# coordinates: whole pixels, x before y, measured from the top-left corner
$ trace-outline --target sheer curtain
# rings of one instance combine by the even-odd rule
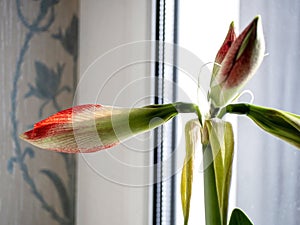
[[[76,87],[77,65],[77,58],[78,4],[77,0],[68,1],[52,0],[31,1],[13,0],[0,0],[0,91],[1,95],[0,142],[0,224],[28,224],[73,225],[75,221],[75,191],[76,159],[74,155],[63,154],[42,150],[26,143],[20,139],[19,135],[32,127],[34,123],[58,111],[73,106],[73,94]]]
[[[300,224],[300,219],[299,215],[300,209],[300,152],[293,147],[261,131],[251,122],[245,118],[242,118],[239,123],[238,160],[237,204],[248,213],[253,220],[254,224],[265,224],[280,225],[284,224],[293,225]],[[300,88],[299,65],[300,51],[300,29],[299,25],[300,17],[300,2],[296,0],[290,0],[284,1],[276,0],[254,1],[241,1],[240,16],[241,27],[244,27],[251,19],[255,14],[261,14],[262,18],[266,43],[266,50],[268,54],[265,58],[263,63],[259,71],[250,83],[248,87],[255,95],[254,103],[271,107],[274,107],[300,114]]]

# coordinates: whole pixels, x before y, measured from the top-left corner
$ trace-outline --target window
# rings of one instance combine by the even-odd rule
[[[232,20],[236,21],[236,28],[243,28],[257,13],[262,15],[266,38],[268,55],[258,73],[247,87],[255,94],[255,103],[285,109],[299,114],[300,105],[299,96],[299,80],[297,76],[299,69],[296,61],[299,57],[298,42],[299,31],[298,26],[300,4],[295,0],[289,0],[284,2],[267,0],[263,1],[255,0],[250,2],[234,0],[230,1],[166,0],[149,1],[145,0],[103,1],[87,0],[81,2],[80,70],[82,74],[94,60],[108,51],[107,57],[112,57],[104,65],[88,72],[93,72],[92,79],[85,84],[85,78],[79,82],[79,103],[96,102],[107,104],[114,102],[121,106],[131,106],[135,104],[135,100],[154,93],[152,100],[138,103],[165,103],[178,100],[198,102],[197,81],[200,72],[202,85],[209,82],[207,70],[204,64],[212,62]],[[190,117],[185,115],[155,131],[155,151],[141,152],[128,152],[124,146],[99,154],[79,158],[78,197],[78,224],[91,224],[108,223],[112,225],[125,224],[135,225],[146,224],[183,224],[179,184],[184,152],[184,124]],[[298,193],[299,187],[299,166],[300,154],[294,149],[270,136],[262,134],[258,128],[245,118],[239,118],[239,124],[237,160],[231,195],[232,199],[232,207],[236,205],[244,209],[257,224],[299,224],[300,197]],[[156,64],[132,65],[117,73],[117,79],[108,80],[113,85],[108,85],[104,91],[99,91],[99,86],[106,82],[109,75],[107,68],[120,65],[128,60],[128,56],[133,58],[140,52],[122,48],[132,42],[154,39],[167,42],[157,42],[152,50],[158,60]],[[198,171],[194,178],[194,184],[190,218],[190,224],[204,224],[203,192],[202,175],[199,164]],[[156,163],[169,159],[166,167],[156,167],[154,177],[158,182],[153,185],[134,185],[143,180],[152,178],[153,166],[139,172],[135,169],[149,164],[152,159]],[[128,94],[118,94],[124,85],[139,79],[143,76],[156,76],[153,82],[144,81]],[[115,46],[123,50],[122,55],[114,54]],[[129,168],[121,167],[129,163],[142,163]],[[111,162],[117,159],[123,163],[120,167]],[[99,167],[110,173],[99,175]],[[111,182],[113,176],[118,176],[117,182]],[[152,142],[148,140],[143,143],[149,147]],[[131,185],[126,185],[121,181],[129,181]],[[249,144],[249,135],[254,138]],[[151,27],[154,35],[151,37]]]
[[[206,69],[205,64],[213,61],[216,53],[227,31],[229,25],[232,20],[237,21],[238,15],[238,1],[232,1],[230,5],[215,1],[206,2],[192,1],[183,1],[161,0],[156,2],[156,24],[155,28],[156,36],[156,40],[165,41],[166,44],[159,43],[156,53],[158,54],[158,63],[155,75],[161,76],[157,85],[155,97],[160,97],[159,99],[166,102],[179,101],[193,102],[198,103],[197,82],[199,73],[201,73],[201,82],[203,86],[208,85],[210,75]],[[184,115],[178,119],[178,123],[169,124],[158,130],[159,134],[164,138],[158,139],[158,143],[162,143],[157,150],[155,157],[159,156],[156,162],[161,160],[165,166],[162,167],[162,171],[155,171],[158,177],[163,177],[163,181],[154,185],[154,219],[153,224],[183,224],[183,220],[181,204],[180,189],[181,169],[185,154],[184,133],[184,125],[187,120],[193,118],[193,116]],[[201,166],[199,161],[194,179],[193,194],[190,221],[191,224],[199,224],[200,220],[204,224],[203,186]],[[174,170],[170,173],[176,176],[164,177],[164,173],[171,174],[166,170]],[[173,85],[168,85],[171,81]],[[203,216],[198,215],[202,212]],[[173,63],[173,67],[169,65]],[[173,138],[175,134],[176,139]]]
[[[203,97],[197,93],[198,77],[200,75],[200,84],[202,88],[202,92],[206,93],[210,78],[210,73],[208,70],[211,66],[206,64],[214,61],[215,55],[223,41],[228,29],[230,22],[234,20],[237,28],[239,21],[239,1],[205,1],[190,0],[186,1],[180,1],[179,8],[178,37],[178,44],[181,49],[181,55],[179,55],[179,65],[185,70],[181,70],[178,74],[178,81],[180,89],[178,97],[179,101],[191,101],[199,104],[198,98]],[[189,224],[205,224],[203,178],[203,173],[201,167],[201,151],[199,154],[196,158],[195,174],[193,180],[193,189],[190,212]],[[182,208],[181,206],[180,187],[181,171],[177,175],[177,219],[176,224],[183,224]],[[184,151],[185,147],[184,140],[184,125],[186,121],[190,119],[185,114],[181,123],[183,127],[179,128],[181,142],[177,152],[181,152],[178,162],[181,167],[184,157]],[[234,205],[235,201],[235,173],[233,176],[231,198],[231,209]],[[201,107],[205,106],[200,101]]]
[[[212,62],[228,28],[229,23],[234,19],[237,30],[242,30],[256,14],[262,15],[263,25],[267,48],[267,54],[259,71],[246,88],[251,90],[254,95],[254,103],[298,113],[300,108],[299,101],[299,93],[298,65],[296,60],[299,59],[299,30],[298,25],[300,4],[294,0],[284,2],[278,1],[254,1],[250,2],[240,1],[223,2],[219,1],[199,2],[201,1],[181,1],[178,5],[178,25],[177,29],[178,35],[177,63],[178,69],[178,100],[192,101],[197,102],[197,77],[200,72],[202,84],[207,84],[205,67],[202,67],[204,63]],[[299,224],[300,197],[298,192],[299,188],[300,156],[293,147],[261,131],[246,118],[240,117],[238,125],[239,130],[237,140],[236,156],[237,160],[234,178],[231,193],[231,208],[238,206],[246,211],[255,224]],[[195,177],[191,207],[190,224],[199,224],[200,219],[204,225],[203,192],[202,175],[200,170]],[[182,165],[183,157],[180,153],[184,148],[183,132],[184,127],[182,127],[189,118],[185,114],[178,123],[177,129],[178,133],[177,160],[178,165]],[[176,183],[176,224],[183,224],[182,212],[180,198],[180,172],[177,172]],[[249,135],[253,141],[249,142]]]

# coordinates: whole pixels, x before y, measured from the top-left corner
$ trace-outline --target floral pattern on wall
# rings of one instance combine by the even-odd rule
[[[76,87],[78,48],[78,23],[77,10],[78,4],[76,0],[69,1],[55,0],[25,1],[17,0],[0,2],[8,9],[8,14],[15,16],[7,18],[8,23],[15,21],[18,28],[17,34],[7,25],[3,30],[18,36],[18,44],[12,45],[16,51],[3,51],[8,55],[15,59],[15,67],[5,71],[7,75],[11,71],[10,80],[11,88],[5,92],[10,91],[10,99],[5,100],[11,104],[6,106],[5,110],[9,112],[9,131],[5,135],[6,146],[12,144],[10,148],[4,149],[10,156],[5,159],[1,158],[1,165],[6,161],[7,173],[0,173],[0,179],[4,176],[8,180],[7,185],[11,185],[11,189],[2,186],[5,191],[0,198],[0,224],[40,224],[51,224],[70,225],[75,223],[75,175],[76,158],[71,155],[60,153],[50,153],[30,147],[19,139],[20,131],[31,128],[34,121],[44,118],[55,112],[71,106],[73,102],[73,97]],[[9,40],[1,38],[1,42],[9,45]],[[9,201],[5,194],[13,196]],[[5,210],[4,205],[14,210]],[[12,56],[13,52],[17,54]]]

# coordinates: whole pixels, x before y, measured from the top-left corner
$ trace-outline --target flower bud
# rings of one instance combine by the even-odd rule
[[[215,80],[214,79],[214,78],[218,72],[222,62],[224,59],[233,42],[235,41],[236,37],[235,31],[234,28],[234,22],[232,22],[229,27],[229,28],[228,32],[224,41],[215,58],[215,62],[213,68],[212,77],[211,81]]]
[[[50,117],[35,124],[33,129],[22,134],[20,138],[40,148],[52,150],[66,153],[93,152],[112,147],[116,145],[121,141],[152,129],[156,128],[175,116],[179,113],[187,113],[196,112],[197,107],[193,104],[177,102],[179,103],[160,105],[151,105],[141,108],[118,108],[109,106],[95,105],[91,104],[78,106],[58,112]]]
[[[265,46],[262,28],[261,20],[258,15],[244,30],[237,38],[232,44],[226,54],[216,75],[212,76],[212,79],[210,87],[209,99],[211,100],[212,105],[216,108],[222,107],[235,98],[238,94],[240,90],[253,75],[256,71],[261,63],[262,62],[265,50]]]
[[[116,108],[108,106],[96,105],[90,104],[88,105],[83,105],[64,110],[53,115],[46,119],[35,124],[33,129],[22,134],[20,138],[38,147],[55,151],[68,153],[89,152],[93,152],[112,147],[116,145],[121,141],[140,133],[150,130],[164,123],[178,114],[176,107],[171,104],[166,105],[150,106],[142,108]]]

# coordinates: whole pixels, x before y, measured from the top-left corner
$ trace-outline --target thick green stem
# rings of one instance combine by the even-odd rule
[[[219,206],[218,199],[216,183],[214,166],[213,163],[213,159],[212,150],[210,144],[203,144],[203,154],[204,176],[204,187],[205,207],[205,211],[206,225],[221,225],[221,219]]]
[[[199,109],[198,105],[192,103],[178,102],[174,102],[176,103],[162,104],[157,104],[145,106],[144,108],[161,108],[168,109],[166,108],[176,109],[178,113],[195,113],[197,116],[199,120],[201,125],[202,125],[202,116]]]
[[[173,103],[173,104],[177,110],[179,114],[180,113],[196,113],[198,117],[199,121],[201,124],[202,126],[202,116],[200,112],[199,107],[195,104],[191,103],[179,102],[175,102],[177,103]]]
[[[230,113],[239,114],[246,115],[248,114],[250,109],[249,108],[249,104],[241,103],[239,104],[231,104],[226,106],[226,114],[227,112]]]

